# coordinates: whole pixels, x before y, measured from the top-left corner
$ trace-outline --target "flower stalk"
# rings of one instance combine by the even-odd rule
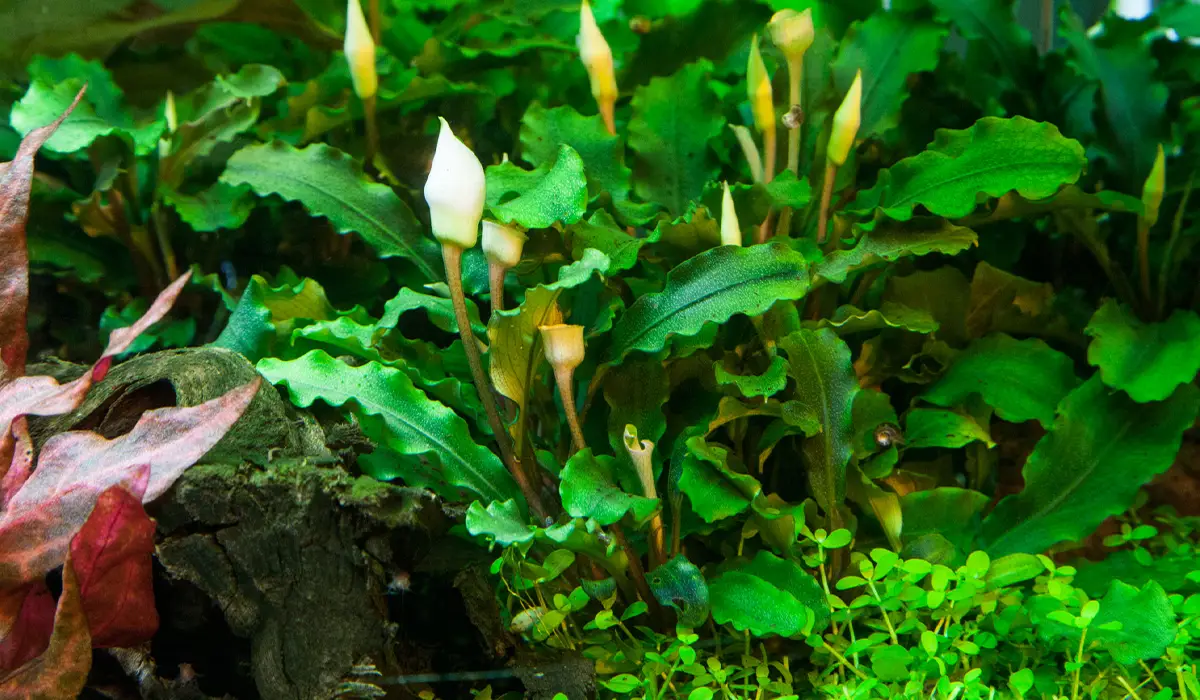
[[[527,236],[517,228],[490,221],[483,221],[482,247],[488,261],[490,298],[493,312],[504,310],[504,282],[507,272],[519,263]]]
[[[476,244],[484,205],[486,181],[482,165],[472,151],[455,136],[444,118],[440,118],[441,129],[424,195],[429,206],[433,236],[442,244],[442,255],[456,322],[472,376],[504,463],[521,489],[532,512],[541,519],[546,512],[537,491],[514,452],[510,437],[499,413],[495,393],[483,366],[478,340],[474,336],[467,311],[461,273],[462,252]]]
[[[747,70],[747,87],[749,100],[756,127],[763,136],[764,149],[763,182],[769,182],[773,179],[776,156],[776,123],[771,82],[759,48],[758,36],[756,34],[752,40]]]
[[[859,70],[841,105],[835,113],[832,120],[832,130],[826,149],[826,165],[818,219],[817,242],[823,244],[827,236],[827,228],[830,202],[838,168],[844,164],[854,146],[861,120],[862,72]]]
[[[624,445],[634,465],[642,486],[644,497],[658,499],[653,471],[653,455],[654,443],[647,440],[639,440],[635,425],[626,425],[623,437]],[[648,537],[649,559],[651,571],[666,562],[665,549],[665,530],[661,508],[651,519]]]
[[[376,42],[367,24],[359,0],[347,0],[347,25],[344,42],[344,51],[349,67],[354,91],[363,103],[367,134],[364,163],[368,165],[372,163],[379,144],[376,116],[376,95],[378,87],[378,77],[376,69]]]
[[[574,371],[583,361],[585,353],[582,325],[559,324],[539,326],[545,356],[552,368],[572,438],[573,447],[572,454],[586,448],[586,444],[575,403],[574,380]]]
[[[798,175],[800,142],[800,128],[803,113],[802,109],[801,86],[804,56],[813,43],[815,35],[811,9],[807,9],[800,13],[790,9],[784,9],[774,14],[768,26],[774,42],[784,54],[787,61],[789,88],[790,119],[785,120],[785,125],[788,129],[788,155],[787,168]]]

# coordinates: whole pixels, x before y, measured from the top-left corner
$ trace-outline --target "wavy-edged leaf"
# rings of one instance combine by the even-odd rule
[[[1177,310],[1165,322],[1144,324],[1130,311],[1113,300],[1108,300],[1093,316],[1084,332],[1093,338],[1088,348],[1088,363],[1098,368],[1105,385],[1126,391],[1133,400],[1140,402],[1160,401],[1170,396],[1179,385],[1190,382],[1200,373],[1200,316],[1189,310]]]
[[[833,315],[817,322],[818,327],[832,329],[840,335],[847,335],[860,332],[887,329],[901,329],[913,332],[927,334],[938,330],[939,324],[927,310],[911,308],[897,303],[886,301],[878,309],[862,310],[850,305],[840,306]]]
[[[633,191],[642,199],[661,204],[675,217],[684,214],[691,202],[700,197],[706,184],[716,176],[717,164],[708,143],[722,133],[724,123],[719,102],[713,94],[708,82],[713,65],[704,59],[683,67],[670,77],[651,79],[648,84],[637,87],[632,102],[632,115],[628,126],[629,146],[635,154]]]
[[[571,224],[580,220],[587,209],[588,196],[583,160],[575,150],[564,144],[558,150],[555,159],[526,174],[510,162],[488,167],[487,201],[492,214],[503,223],[516,223],[527,229],[549,227],[557,223]]]
[[[916,408],[907,413],[904,435],[907,447],[914,448],[934,447],[959,448],[976,441],[983,441],[989,448],[995,445],[991,438],[986,426],[982,425],[971,416],[947,410]]]
[[[222,182],[217,182],[210,187],[194,194],[186,194],[169,187],[161,187],[163,201],[175,209],[180,218],[194,230],[200,232],[209,232],[221,229],[236,229],[243,225],[252,211],[254,204],[254,199],[247,186],[232,186]]]
[[[257,364],[258,370],[273,383],[286,385],[294,404],[309,408],[317,399],[336,407],[348,407],[359,415],[376,416],[370,436],[396,452],[405,455],[435,455],[440,464],[442,479],[449,484],[469,490],[490,502],[520,497],[515,482],[495,454],[474,442],[465,421],[446,406],[430,399],[415,387],[405,372],[373,362],[354,368],[320,350],[314,350],[291,362],[268,357]],[[412,483],[413,486],[436,488],[452,497],[457,494],[436,483]]]
[[[859,195],[847,210],[860,215],[869,215],[877,209],[894,220],[905,221],[913,217],[916,207],[922,206],[935,215],[953,218],[967,216],[979,205],[979,196],[998,197],[1013,191],[1028,199],[1041,199],[1055,194],[1061,186],[1075,183],[1087,163],[1082,145],[1063,136],[1053,124],[1016,117],[1010,118],[986,117],[964,130],[939,130],[926,151],[901,161],[880,172],[875,186]]]
[[[604,398],[609,408],[608,430],[609,442],[615,454],[620,455],[623,462],[629,462],[623,439],[626,425],[633,425],[639,440],[646,440],[657,443],[667,431],[667,419],[663,407],[670,395],[669,375],[663,362],[655,356],[641,356],[611,371],[604,383]]]
[[[695,336],[709,323],[723,323],[736,314],[756,315],[764,312],[777,301],[801,299],[808,290],[808,268],[804,257],[780,242],[744,248],[728,245],[711,249],[684,262],[669,272],[664,291],[642,296],[619,318],[613,331],[608,360],[609,364],[619,364],[629,353],[637,351],[652,353],[661,350],[672,335]]]
[[[478,501],[472,502],[468,508],[465,518],[465,524],[469,533],[475,536],[481,535],[493,538],[496,543],[506,546],[531,542],[538,532],[538,528],[528,523],[515,499],[504,501],[493,501],[485,507]]]
[[[620,137],[609,134],[600,115],[584,116],[570,106],[547,108],[534,101],[526,110],[522,120],[520,132],[523,159],[536,167],[552,164],[558,159],[561,145],[567,145],[577,152],[585,167],[590,197],[594,198],[605,192],[609,193],[615,201],[628,198],[633,171],[625,164],[624,147]]]
[[[903,495],[900,500],[903,517],[903,535],[905,543],[910,545],[924,537],[938,535],[947,537],[962,550],[969,551],[973,542],[979,531],[982,513],[991,500],[987,495],[976,491],[954,487],[940,487],[928,490],[917,491]]]
[[[944,26],[910,17],[900,17],[898,13],[876,12],[864,21],[852,24],[842,41],[836,61],[832,67],[835,88],[838,95],[844,95],[854,80],[857,71],[862,70],[861,121],[857,138],[864,139],[881,134],[897,125],[901,106],[908,95],[908,83],[914,74],[935,69],[949,31]]]
[[[727,369],[723,363],[714,364],[714,378],[719,387],[734,389],[739,396],[746,398],[769,397],[783,390],[786,384],[790,368],[786,359],[781,356],[777,355],[772,358],[767,368],[760,374],[748,375],[736,374]]]
[[[977,394],[1005,421],[1020,422],[1036,419],[1048,429],[1054,420],[1056,406],[1080,383],[1074,372],[1074,364],[1070,358],[1038,339],[1017,340],[1005,334],[995,334],[975,342],[957,358],[944,375],[921,398],[931,403],[945,407],[961,406],[970,396]]]
[[[779,341],[779,347],[787,354],[796,388],[796,400],[805,412],[814,415],[821,428],[820,433],[805,439],[802,449],[808,469],[808,479],[815,499],[827,514],[832,514],[842,505],[846,488],[846,470],[853,448],[854,436],[852,414],[854,400],[860,389],[852,366],[850,348],[829,328],[813,331],[805,329],[794,333]]]
[[[782,559],[766,551],[760,551],[753,560],[725,571],[708,583],[713,619],[719,624],[730,624],[736,629],[746,631],[760,637],[775,635],[787,637],[824,628],[829,620],[828,606],[821,585],[795,561]]]
[[[1177,635],[1176,613],[1163,587],[1156,581],[1147,582],[1140,590],[1118,580],[1112,580],[1106,594],[1100,601],[1100,611],[1092,621],[1095,628],[1095,637],[1117,663],[1130,666],[1138,662],[1161,658]],[[1119,630],[1106,629],[1104,626],[1114,622],[1121,622]]]
[[[863,232],[853,247],[843,250],[836,250],[814,265],[812,271],[814,280],[822,279],[837,284],[844,282],[851,273],[885,262],[892,262],[903,257],[940,253],[953,255],[977,244],[977,237],[974,231],[939,218],[921,217],[901,224],[894,222]]]
[[[706,522],[710,523],[736,515],[746,510],[757,496],[762,493],[762,486],[755,477],[732,470],[727,463],[731,455],[728,449],[717,444],[705,442],[702,436],[686,439],[684,453],[673,456],[673,465],[677,456],[681,462],[681,473],[678,484],[679,490],[688,497],[692,510]]]
[[[699,627],[707,621],[710,609],[709,591],[705,579],[697,566],[680,553],[667,562],[648,573],[647,582],[652,593],[663,606],[674,608],[679,616],[679,623],[684,626],[695,628]]]
[[[1185,384],[1166,401],[1138,404],[1122,393],[1110,391],[1096,375],[1064,398],[1051,431],[1039,441],[1023,468],[1025,488],[1018,494],[1002,499],[983,522],[983,547],[994,557],[1017,552],[1038,553],[1060,542],[1078,540],[1091,533],[1104,519],[1129,509],[1139,488],[1171,465],[1179,449],[1183,432],[1194,424],[1200,404],[1200,388]]]
[[[658,500],[625,492],[617,482],[616,467],[616,458],[606,455],[594,456],[589,448],[578,452],[570,458],[560,474],[560,491],[564,508],[570,516],[580,518],[591,518],[601,525],[609,525],[619,521],[628,513],[632,513],[635,522],[644,522],[658,509]]]
[[[402,257],[410,261],[429,280],[440,280],[440,252],[432,237],[426,235],[410,208],[388,186],[368,180],[352,158],[339,150],[323,144],[313,144],[299,150],[281,140],[248,146],[236,152],[229,160],[220,180],[230,185],[248,184],[260,196],[278,195],[287,200],[300,202],[313,215],[327,217],[339,233],[357,232],[376,250],[381,257]]]

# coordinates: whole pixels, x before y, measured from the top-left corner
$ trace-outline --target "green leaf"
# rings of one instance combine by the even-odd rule
[[[1011,0],[930,0],[940,15],[954,24],[964,39],[984,45],[993,56],[1011,81],[1021,87],[1030,70],[1036,66],[1036,57],[1029,31],[1015,19]]]
[[[804,296],[808,287],[807,265],[802,255],[779,242],[744,248],[727,245],[711,249],[684,262],[669,273],[666,286],[662,292],[642,296],[619,318],[613,331],[607,363],[618,364],[630,353],[636,351],[654,353],[664,348],[671,335],[695,336],[709,323],[723,323],[735,314],[758,315],[780,299],[796,300]]]
[[[1100,611],[1092,621],[1091,634],[1117,663],[1127,666],[1162,657],[1175,639],[1177,632],[1175,611],[1162,586],[1154,581],[1148,582],[1139,590],[1121,581],[1113,580],[1105,596],[1099,601]],[[1121,622],[1120,630],[1105,630],[1104,626],[1113,622]]]
[[[361,420],[367,417],[378,418],[363,427],[370,438],[403,455],[434,455],[441,465],[440,477],[445,483],[468,490],[487,501],[501,501],[520,498],[515,482],[495,454],[473,442],[466,421],[440,403],[430,399],[401,371],[373,362],[354,368],[319,350],[315,350],[291,362],[267,357],[256,366],[270,382],[287,386],[293,403],[305,409],[318,400],[337,407],[348,406]],[[439,494],[454,494],[442,484],[415,482],[406,475],[409,486],[434,488]]]
[[[658,500],[624,492],[618,484],[615,469],[616,458],[606,455],[594,456],[589,448],[578,452],[570,458],[560,474],[560,491],[564,508],[571,517],[584,518],[594,518],[599,525],[609,525],[619,521],[631,511],[635,522],[643,522],[653,515],[659,504]]]
[[[790,369],[788,363],[782,356],[777,355],[771,358],[770,366],[759,375],[742,375],[733,373],[720,363],[714,364],[715,380],[719,387],[731,388],[740,396],[746,398],[769,397],[783,390],[786,384]]]
[[[526,403],[539,365],[544,359],[538,327],[561,322],[561,314],[556,304],[559,292],[540,286],[527,293],[519,308],[492,314],[487,332],[490,343],[488,355],[489,374],[496,391],[514,402],[520,414],[526,413]],[[522,435],[513,435],[516,440],[524,439]],[[518,421],[518,425],[523,425],[525,421]]]
[[[897,125],[901,106],[908,95],[908,84],[914,74],[935,69],[948,33],[946,27],[909,17],[901,18],[897,13],[876,12],[864,21],[852,24],[842,41],[837,60],[832,67],[835,90],[839,96],[844,95],[853,81],[857,70],[863,71],[861,121],[857,138],[861,140],[882,134]]]
[[[396,328],[404,314],[418,309],[426,311],[430,322],[439,329],[449,333],[459,333],[452,301],[448,296],[449,292],[445,285],[441,285],[445,296],[437,296],[421,293],[407,287],[400,289],[394,297],[385,303],[384,312],[377,324],[377,328],[382,329]],[[466,299],[466,305],[472,331],[477,334],[484,334],[486,327],[480,319],[478,308],[472,300]]]
[[[686,451],[682,458],[682,467],[678,485],[679,490],[687,496],[694,512],[706,522],[710,523],[736,515],[746,510],[757,496],[762,493],[762,486],[754,477],[732,470],[728,464],[731,454],[729,450],[717,444],[705,442],[703,437],[693,437],[686,440]]]
[[[426,279],[434,280],[442,278],[439,248],[431,237],[426,235],[412,211],[388,186],[370,181],[350,156],[324,144],[314,144],[300,150],[280,141],[243,147],[229,159],[221,181],[231,185],[247,184],[261,196],[276,194],[287,200],[300,202],[312,215],[327,217],[340,234],[356,232],[383,257],[403,257],[412,263]]]
[[[1053,310],[1054,295],[1052,286],[1047,283],[1039,284],[1001,270],[981,261],[976,267],[970,286],[970,296],[965,318],[966,332],[969,337],[978,338],[995,331],[1026,334],[1055,335],[1068,333],[1066,320]]]
[[[580,259],[588,248],[596,249],[605,255],[610,259],[609,273],[614,273],[630,269],[637,264],[640,250],[647,243],[647,239],[629,235],[624,229],[619,228],[609,213],[602,209],[593,214],[586,222],[582,220],[567,227],[567,233],[570,237],[573,258]]]
[[[817,331],[801,330],[779,341],[779,347],[787,354],[796,386],[796,398],[806,412],[814,414],[821,427],[820,433],[805,440],[802,449],[807,466],[809,483],[817,503],[830,515],[843,503],[846,486],[846,469],[853,447],[852,407],[859,388],[852,366],[850,348],[832,330],[823,329]]]
[[[709,588],[713,619],[719,624],[730,624],[736,629],[749,632],[760,637],[775,635],[787,637],[822,629],[828,623],[829,615],[824,593],[819,583],[794,561],[782,559],[766,551],[760,551],[752,561],[727,570],[709,582]]]
[[[1101,521],[1130,507],[1139,488],[1171,465],[1180,446],[1183,431],[1194,423],[1200,403],[1200,389],[1191,385],[1181,387],[1166,401],[1139,405],[1122,393],[1109,391],[1096,375],[1064,398],[1052,430],[1040,440],[1023,468],[1025,487],[1021,493],[1002,499],[983,523],[983,538],[988,552],[994,557],[1016,552],[1038,553],[1061,541],[1075,541],[1091,533]]]
[[[640,440],[648,440],[657,444],[667,430],[667,421],[663,408],[669,397],[670,389],[668,373],[662,360],[654,356],[641,356],[612,370],[604,383],[604,397],[609,409],[608,430],[609,442],[615,454],[622,455],[622,462],[630,461],[624,446],[623,437],[626,425],[633,425]]]
[[[194,230],[200,232],[210,232],[222,229],[236,229],[243,225],[248,218],[254,206],[254,199],[246,186],[231,186],[223,182],[217,182],[208,188],[194,194],[185,194],[169,187],[162,188],[163,201],[173,207],[182,220]]]
[[[482,535],[493,538],[501,546],[531,542],[537,533],[537,528],[527,522],[515,500],[495,501],[488,504],[486,508],[478,501],[472,502],[466,511],[465,524],[468,531],[473,537]]]
[[[953,362],[946,373],[921,398],[926,401],[944,407],[962,406],[972,395],[978,394],[1004,421],[1019,422],[1036,419],[1049,429],[1054,420],[1056,406],[1079,384],[1072,360],[1038,339],[1017,340],[1004,334],[995,334],[975,342]]]
[[[995,445],[986,426],[980,425],[973,417],[952,411],[916,408],[907,413],[905,436],[907,446],[911,448],[933,447],[958,448],[976,441],[984,442],[989,448]]]
[[[864,231],[852,248],[834,251],[812,267],[814,280],[822,279],[837,284],[844,282],[851,273],[882,263],[895,261],[903,257],[925,255],[933,253],[956,254],[977,244],[977,236],[972,230],[952,224],[942,219],[923,217],[900,224],[881,225],[870,231]]]
[[[653,595],[662,605],[673,608],[678,612],[680,625],[695,628],[702,626],[708,619],[710,608],[710,596],[707,584],[700,570],[683,555],[678,554],[666,563],[656,568],[647,575],[647,582]]]
[[[724,124],[719,101],[712,95],[708,80],[712,67],[708,61],[702,60],[685,66],[669,78],[654,78],[635,91],[632,102],[632,115],[628,126],[629,144],[636,156],[634,170],[634,192],[644,200],[663,204],[673,216],[683,215],[690,203],[702,194],[705,184],[716,177],[717,167],[708,143],[722,133]]]
[[[1177,310],[1165,322],[1144,324],[1127,308],[1110,299],[1095,313],[1084,332],[1093,338],[1088,348],[1088,363],[1098,368],[1105,385],[1123,390],[1134,400],[1142,403],[1167,399],[1179,385],[1192,382],[1200,371],[1200,317],[1193,311]]]
[[[939,325],[928,311],[909,307],[885,300],[880,308],[865,311],[850,305],[841,306],[832,315],[817,322],[818,328],[829,328],[842,336],[860,332],[888,329],[901,329],[913,332],[926,334],[938,331]]]
[[[1076,141],[1063,137],[1056,126],[1019,117],[1009,118],[985,117],[966,130],[939,130],[927,150],[916,156],[907,158],[880,172],[875,187],[860,194],[847,210],[865,217],[877,209],[890,218],[900,221],[911,219],[917,206],[923,206],[935,215],[953,218],[966,216],[977,208],[980,194],[996,198],[1014,190],[1025,198],[1038,199],[1051,196],[1062,186],[1076,182],[1086,165],[1083,147]]]
[[[562,145],[558,151],[557,158],[550,164],[544,164],[536,170],[518,177],[510,170],[518,168],[510,162],[488,167],[488,204],[493,215],[503,223],[517,223],[527,229],[549,227],[557,223],[575,223],[581,219],[587,208],[587,188],[583,161],[577,152],[568,145]]]
[[[584,116],[568,105],[547,109],[535,101],[527,109],[523,117],[520,132],[523,159],[537,167],[550,165],[558,159],[561,144],[569,146],[581,157],[586,171],[589,195],[593,198],[607,191],[615,200],[627,199],[633,173],[624,160],[624,146],[619,137],[608,133],[600,115]]]
[[[912,676],[908,666],[913,663],[913,653],[903,646],[880,646],[872,649],[870,653],[872,670],[879,679],[886,683],[894,683],[908,680]]]
[[[273,288],[262,276],[253,275],[234,309],[224,330],[212,345],[241,353],[252,362],[273,355],[287,355],[287,347],[294,329],[313,321],[329,321],[347,315],[365,322],[365,312],[360,306],[344,313],[336,310],[327,299],[323,287],[313,279],[305,278],[294,284],[286,282]]]
[[[948,265],[931,270],[919,270],[908,275],[888,277],[882,304],[898,304],[928,312],[938,324],[936,339],[955,346],[965,343],[968,339],[965,324],[970,292],[970,285],[967,279],[957,267]]]
[[[971,490],[951,487],[940,487],[929,490],[912,492],[900,498],[903,517],[903,534],[906,543],[911,543],[926,535],[942,535],[952,540],[961,550],[969,551],[973,540],[979,529],[983,511],[991,500],[986,494]]]

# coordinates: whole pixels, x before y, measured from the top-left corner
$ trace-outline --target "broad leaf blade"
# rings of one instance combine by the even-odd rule
[[[584,163],[579,154],[567,144],[558,149],[556,158],[534,171],[527,173],[508,162],[488,167],[487,201],[492,214],[503,223],[516,223],[527,229],[550,227],[557,223],[571,224],[580,220],[586,211],[588,199]]]
[[[604,455],[594,456],[589,448],[572,455],[560,474],[560,489],[564,510],[573,517],[595,519],[599,525],[610,525],[619,521],[628,513],[632,513],[635,522],[644,522],[658,509],[658,500],[624,492],[618,484],[614,457]]]
[[[711,249],[688,260],[671,271],[664,291],[642,296],[621,316],[613,330],[608,362],[617,365],[630,353],[636,351],[651,353],[661,350],[673,335],[695,336],[709,323],[723,323],[736,314],[756,315],[764,312],[777,301],[801,299],[808,290],[808,266],[802,255],[779,243],[745,247],[725,246]]]
[[[1088,363],[1099,368],[1100,375],[1106,385],[1123,390],[1137,402],[1160,401],[1170,396],[1179,385],[1190,382],[1200,373],[1200,317],[1193,311],[1178,310],[1162,323],[1143,324],[1130,311],[1113,300],[1109,300],[1098,310],[1084,331],[1093,339],[1088,348]]]
[[[91,667],[92,649],[87,620],[81,601],[78,580],[69,559],[63,569],[63,588],[55,611],[53,631],[47,651],[0,681],[0,697],[28,700],[66,700],[77,697],[83,690]]]
[[[1087,535],[1107,517],[1127,510],[1140,486],[1170,466],[1179,448],[1183,431],[1194,423],[1200,403],[1200,389],[1191,385],[1180,387],[1167,401],[1144,404],[1135,403],[1122,393],[1108,390],[1096,375],[1063,399],[1052,430],[1039,442],[1023,468],[1025,487],[1021,493],[1002,499],[984,521],[982,538],[986,549],[994,558],[1016,552],[1038,553],[1059,542],[1077,540]]]
[[[735,629],[744,630],[761,637],[775,635],[787,637],[824,628],[829,619],[828,607],[820,583],[794,561],[782,559],[766,551],[760,551],[755,558],[719,575],[709,583],[713,619],[720,624],[731,624]]]
[[[312,215],[327,217],[339,233],[357,232],[383,257],[401,257],[407,259],[429,280],[441,279],[439,251],[432,238],[426,235],[410,208],[388,186],[368,180],[350,156],[324,144],[314,144],[300,150],[280,141],[244,147],[230,158],[220,180],[230,185],[248,184],[259,196],[278,195],[289,201],[299,201]]]
[[[977,237],[974,231],[951,223],[942,219],[923,217],[901,224],[880,225],[869,231],[864,231],[852,248],[835,250],[812,267],[814,282],[822,280],[838,284],[844,282],[851,273],[883,263],[897,260],[903,257],[925,255],[935,253],[954,255],[977,244]]]

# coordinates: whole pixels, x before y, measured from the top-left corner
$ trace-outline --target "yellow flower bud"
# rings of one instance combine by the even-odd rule
[[[656,487],[653,475],[653,466],[652,459],[654,443],[647,440],[639,440],[635,425],[626,424],[623,439],[624,445],[634,465],[643,489],[643,494],[649,498],[657,498]]]
[[[430,209],[431,226],[434,237],[443,244],[452,244],[464,249],[473,247],[478,240],[480,222],[485,201],[486,182],[483,167],[473,152],[455,136],[444,118],[439,117],[441,128],[432,163],[431,171],[424,188],[424,195]]]
[[[563,372],[572,372],[583,362],[585,354],[585,348],[583,335],[584,327],[579,325],[556,324],[552,325],[539,326],[544,348],[545,357],[556,373]]]
[[[736,210],[728,184],[726,181],[723,185],[723,193],[720,225],[721,245],[742,246],[742,236]]]
[[[178,128],[176,104],[172,91],[168,90],[166,95],[164,113],[165,120],[168,134],[173,134]]]
[[[378,83],[375,61],[376,48],[362,10],[359,0],[347,0],[347,24],[344,43],[344,51],[349,67],[355,93],[361,99],[368,99],[376,94]]]
[[[512,268],[519,263],[527,236],[517,228],[490,221],[483,221],[482,248],[489,261],[494,263],[505,269]]]
[[[1142,201],[1144,208],[1143,218],[1148,226],[1152,226],[1157,222],[1160,206],[1163,198],[1165,187],[1165,159],[1163,147],[1159,143],[1155,160],[1151,171],[1145,181],[1142,196]]]
[[[827,148],[827,160],[838,167],[844,164],[854,146],[861,119],[862,73],[859,69],[841,105],[833,116],[831,134]]]
[[[801,60],[814,41],[815,33],[811,8],[800,12],[790,9],[785,9],[773,14],[768,26],[773,41],[789,61]]]
[[[580,31],[576,39],[581,58],[589,77],[592,93],[598,104],[602,115],[610,132],[615,132],[613,112],[616,99],[618,95],[612,51],[600,30],[587,0],[582,0],[580,11]]]
[[[775,133],[775,117],[771,82],[759,48],[758,36],[754,35],[752,41],[747,70],[747,84],[748,96],[757,129],[764,133]]]

